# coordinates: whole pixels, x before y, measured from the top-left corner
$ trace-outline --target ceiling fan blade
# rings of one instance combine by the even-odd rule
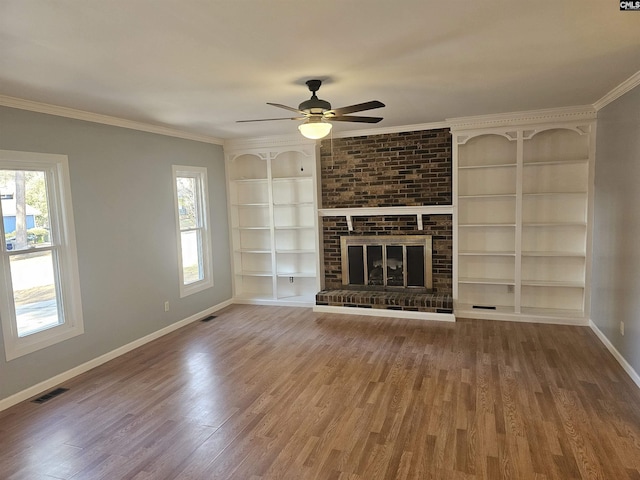
[[[333,117],[327,117],[328,122],[337,121],[351,122],[372,123],[377,123],[384,119],[381,117],[356,116],[355,116],[337,116]]]
[[[385,105],[381,102],[376,100],[354,105],[338,108],[329,111],[324,113],[333,114],[337,116],[352,113],[368,110],[385,107]]]
[[[302,111],[295,108],[280,104],[267,102],[268,105],[274,106],[276,107],[285,109],[299,114],[306,115],[306,113]]]
[[[287,117],[283,118],[273,118],[265,119],[245,120],[241,120],[235,122],[237,123],[260,122],[265,121],[289,120],[306,120],[307,117]]]

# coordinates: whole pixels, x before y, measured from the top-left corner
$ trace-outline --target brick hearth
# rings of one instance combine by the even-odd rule
[[[437,313],[453,313],[453,300],[451,295],[444,294],[414,293],[383,291],[334,290],[323,290],[316,295],[316,305],[368,308],[426,312]]]

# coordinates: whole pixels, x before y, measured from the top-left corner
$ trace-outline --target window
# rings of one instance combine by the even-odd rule
[[[211,247],[208,214],[207,169],[202,167],[174,166],[173,171],[175,208],[176,214],[180,288],[180,296],[182,297],[213,287],[212,272]]]
[[[3,218],[0,227],[0,292],[0,317],[7,361],[84,333],[72,207],[71,200],[67,156],[58,155],[5,151],[0,150],[0,212]]]

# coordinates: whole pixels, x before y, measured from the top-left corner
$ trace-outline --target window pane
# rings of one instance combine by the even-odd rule
[[[38,331],[62,324],[64,320],[59,312],[57,295],[54,282],[55,278],[53,262],[53,255],[51,251],[14,255],[10,256],[10,267],[15,307],[18,336],[22,337]]]
[[[204,277],[203,267],[201,261],[201,232],[197,230],[193,231],[181,232],[181,246],[182,254],[183,276],[183,283],[186,285],[202,280]]]
[[[2,230],[7,236],[0,239],[0,294],[0,322],[6,360],[11,360],[84,333],[76,249],[69,181],[68,158],[64,155],[0,150],[0,193],[2,197]]]
[[[200,167],[172,165],[177,233],[178,252],[181,259],[180,282],[180,296],[184,297],[211,287],[214,283],[211,277],[212,267],[210,250],[211,241],[208,227],[207,174],[206,168]]]
[[[48,204],[45,171],[13,170],[0,170],[0,190],[6,246],[8,250],[23,250],[29,248],[50,245],[50,238],[49,206]]]
[[[183,230],[200,226],[198,221],[197,200],[197,185],[196,178],[190,177],[177,177],[177,184],[178,208],[180,223],[180,229]]]

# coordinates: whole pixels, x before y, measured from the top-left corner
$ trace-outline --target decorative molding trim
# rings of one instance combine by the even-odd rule
[[[32,101],[1,95],[0,96],[0,106],[2,106],[52,115],[129,129],[206,143],[219,145],[223,145],[224,141],[222,139],[205,135],[190,133],[168,127],[159,126],[105,115]]]
[[[471,129],[510,126],[528,125],[536,123],[570,122],[595,120],[596,116],[596,109],[591,105],[567,107],[528,111],[463,117],[447,119],[451,126],[452,131]]]
[[[266,151],[278,151],[293,147],[294,148],[310,150],[316,147],[317,143],[315,140],[309,140],[299,134],[297,135],[291,135],[271,136],[247,138],[242,138],[225,140],[223,144],[225,152],[232,154],[236,152],[245,153],[250,153],[254,150],[259,153],[263,153]]]
[[[277,136],[270,136],[247,138],[229,139],[224,142],[224,146],[225,150],[239,150],[255,148],[262,148],[264,151],[264,145],[279,147],[284,147],[294,145],[309,144],[313,145],[320,142],[335,139],[377,135],[409,132],[448,128],[451,126],[448,122],[434,122],[429,123],[388,127],[375,128],[337,132],[332,131],[329,136],[323,138],[318,140],[309,140],[299,134],[293,134]]]
[[[630,364],[626,360],[605,335],[592,320],[589,320],[589,325],[591,329],[614,357],[633,381],[640,389],[640,376]]]
[[[334,133],[324,139],[356,137],[448,128],[454,130],[511,125],[519,125],[537,122],[571,121],[590,120],[595,118],[595,113],[604,107],[640,84],[640,70],[591,105],[545,109],[528,111],[452,118],[443,121],[399,126],[352,130]],[[70,118],[191,140],[220,145],[230,149],[250,148],[268,144],[276,147],[321,142],[306,139],[299,134],[233,139],[226,140],[206,135],[191,133],[167,127],[140,122],[64,107],[0,95],[0,106],[14,108]]]
[[[357,315],[396,318],[437,321],[450,322],[455,322],[456,318],[454,314],[448,314],[428,312],[423,312],[381,309],[371,308],[349,307],[330,306],[320,305],[315,305],[312,310],[317,313],[331,313],[349,315]]]
[[[233,300],[229,299],[193,315],[118,348],[53,377],[28,388],[9,397],[0,400],[0,412],[10,407],[35,396],[61,383],[88,371],[137,348],[198,320],[199,320],[219,310],[232,304]]]
[[[598,111],[607,105],[611,103],[640,84],[640,70],[633,75],[629,78],[613,89],[592,105]]]

